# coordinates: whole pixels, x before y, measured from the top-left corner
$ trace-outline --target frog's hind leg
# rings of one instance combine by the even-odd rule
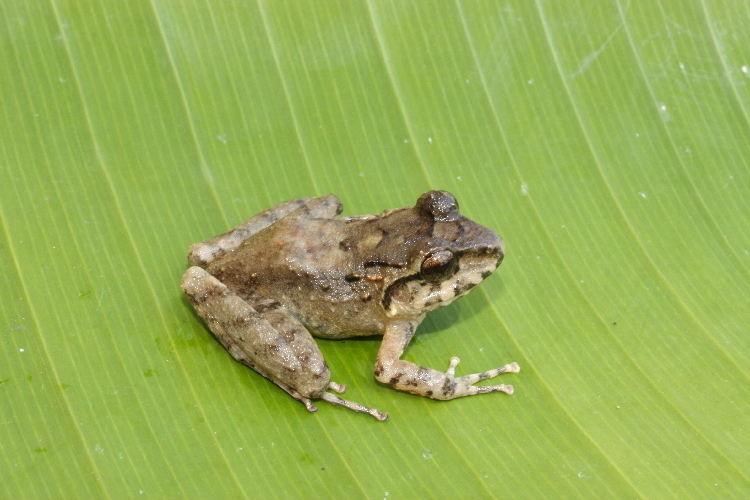
[[[187,270],[182,279],[181,286],[197,312],[220,342],[234,358],[281,386],[296,398],[315,398],[327,389],[330,381],[330,373],[321,353],[309,333],[300,324],[301,332],[284,327],[290,318],[281,317],[279,322],[268,320],[273,318],[254,308],[220,281],[200,267],[193,266]],[[291,393],[289,387],[299,393],[299,397]]]
[[[342,206],[338,198],[332,194],[317,198],[310,197],[291,200],[274,206],[258,214],[227,232],[191,246],[188,255],[189,263],[194,266],[204,267],[223,255],[237,248],[248,238],[285,217],[300,210],[300,216],[311,218],[333,218],[341,212]]]
[[[223,255],[239,247],[246,239],[307,204],[316,198],[302,198],[285,202],[272,207],[256,215],[229,231],[199,243],[194,244],[189,248],[188,259],[190,265],[204,267]]]
[[[322,354],[311,335],[303,325],[286,311],[280,303],[252,291],[245,291],[239,296],[255,309],[260,316],[274,326],[301,359],[312,359],[318,355],[322,361]],[[347,400],[325,391],[315,397],[322,399],[332,404],[343,406],[354,411],[367,413],[381,421],[387,420],[388,414],[375,409]],[[307,398],[291,387],[274,379],[275,383],[296,399],[304,403],[308,410],[312,412],[317,411],[317,407]],[[327,388],[340,394],[346,392],[346,385],[328,381]]]
[[[225,285],[200,267],[191,267],[184,274],[181,285],[196,311],[201,316],[215,336],[234,358],[270,380],[296,399],[302,402],[310,412],[318,410],[310,400],[319,398],[358,411],[366,412],[382,421],[388,416],[376,410],[344,400],[327,392],[329,388],[341,393],[346,387],[330,382],[330,372],[316,343],[304,326],[287,312],[281,304],[253,292],[243,292],[241,296],[228,289]]]

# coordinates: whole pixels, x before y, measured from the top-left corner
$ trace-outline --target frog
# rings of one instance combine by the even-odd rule
[[[388,413],[340,398],[347,385],[331,381],[331,372],[315,340],[382,336],[373,369],[376,380],[395,389],[439,401],[494,392],[514,393],[512,384],[477,386],[477,382],[521,370],[516,362],[479,373],[455,376],[459,358],[452,356],[445,372],[400,359],[426,314],[463,296],[485,279],[501,264],[505,254],[505,242],[493,231],[461,215],[456,198],[447,191],[431,190],[421,195],[414,206],[383,211],[380,215],[342,216],[342,202],[334,195],[296,199],[275,205],[225,233],[191,246],[187,257],[191,266],[183,275],[180,286],[199,316],[234,359],[256,371],[306,406],[307,411],[316,412],[315,399],[369,414],[381,421],[388,420]]]

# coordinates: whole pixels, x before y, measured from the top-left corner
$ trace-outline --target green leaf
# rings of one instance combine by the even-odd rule
[[[171,2],[15,1],[0,4],[0,323],[0,495],[4,498],[333,498],[747,498],[750,488],[750,140],[750,13],[746,2],[509,1]],[[220,233],[273,204],[297,197],[336,193],[351,216],[407,205],[431,187],[452,191],[466,215],[503,235],[509,251],[501,268],[469,297],[429,315],[404,357],[442,371],[451,356],[460,356],[459,375],[518,361],[522,373],[500,377],[517,391],[439,403],[376,384],[371,372],[379,339],[319,342],[336,381],[349,384],[348,398],[390,412],[388,423],[322,403],[314,415],[274,385],[230,358],[191,309],[178,286],[188,245]]]

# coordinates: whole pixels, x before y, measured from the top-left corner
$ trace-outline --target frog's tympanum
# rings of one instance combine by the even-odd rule
[[[272,207],[226,233],[190,247],[188,258],[191,265],[182,278],[181,287],[213,333],[235,359],[265,376],[307,407],[308,411],[317,411],[311,400],[320,399],[386,420],[388,414],[342,399],[327,390],[343,393],[346,386],[331,382],[329,369],[313,337],[335,339],[382,334],[383,338],[373,370],[377,380],[399,390],[440,400],[499,391],[512,394],[512,385],[474,386],[476,382],[519,370],[516,362],[477,374],[454,376],[459,359],[452,357],[446,373],[399,359],[426,313],[446,305],[471,290],[496,269],[504,257],[504,243],[496,233],[460,215],[455,197],[445,191],[429,191],[419,198],[415,206],[385,211],[379,215],[341,217],[342,205],[335,195],[292,200]]]

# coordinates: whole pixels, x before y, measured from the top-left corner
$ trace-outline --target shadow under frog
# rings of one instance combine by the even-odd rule
[[[237,360],[265,376],[313,411],[317,409],[310,400],[318,399],[368,413],[382,421],[389,417],[384,412],[342,399],[329,391],[344,393],[345,385],[332,382],[330,372],[313,337],[332,339],[383,335],[373,371],[377,380],[403,391],[440,400],[493,392],[514,393],[511,385],[475,386],[476,382],[520,370],[516,362],[481,373],[455,377],[455,369],[460,360],[453,356],[445,373],[400,359],[426,313],[446,305],[471,290],[494,271],[504,258],[504,244],[496,233],[460,215],[455,197],[445,191],[429,191],[420,196],[415,206],[389,210],[377,215],[341,217],[342,205],[334,195],[293,200],[272,207],[226,233],[192,246],[187,257],[191,265],[182,278],[181,286],[198,313],[225,348]]]

